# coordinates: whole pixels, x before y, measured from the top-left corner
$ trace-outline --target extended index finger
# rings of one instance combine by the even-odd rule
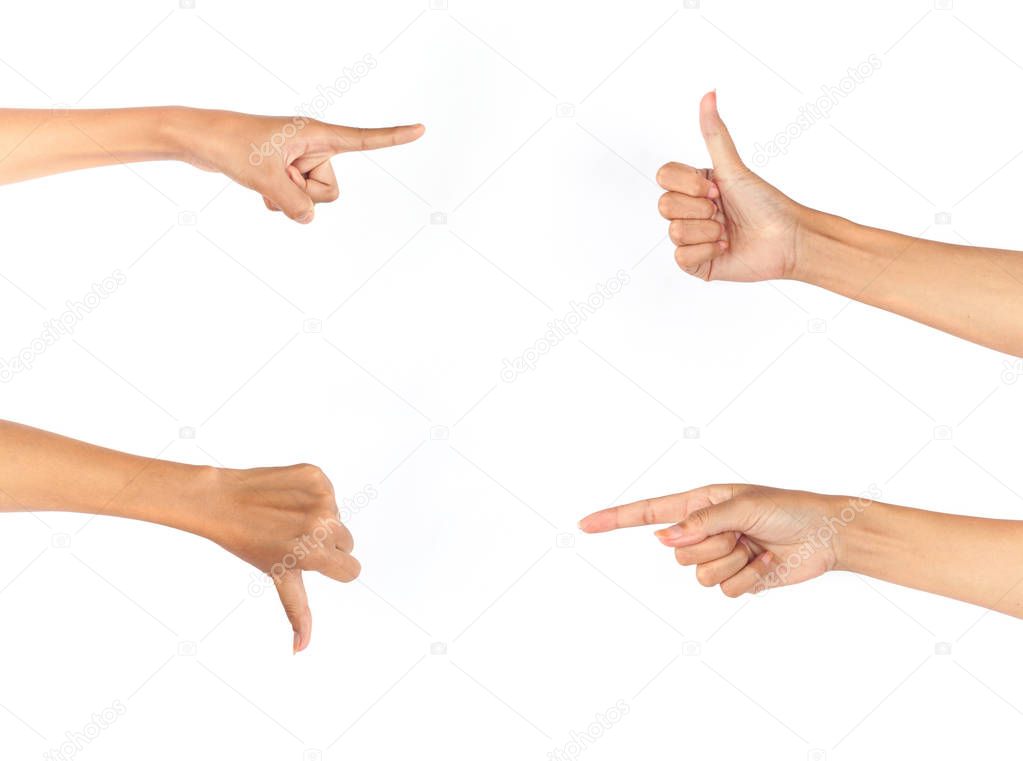
[[[379,128],[356,128],[338,125],[331,125],[332,141],[332,146],[337,152],[370,150],[395,146],[409,143],[421,137],[426,128],[421,124],[414,124]]]
[[[732,498],[742,487],[732,484],[713,484],[685,492],[650,499],[646,499],[627,504],[604,509],[591,514],[582,519],[578,525],[586,533],[599,533],[621,528],[662,523],[672,523],[679,522],[692,512]]]

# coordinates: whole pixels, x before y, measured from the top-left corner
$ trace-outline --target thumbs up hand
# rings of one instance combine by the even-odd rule
[[[661,215],[670,221],[669,236],[676,246],[675,259],[681,269],[704,280],[754,281],[793,277],[803,220],[811,210],[796,203],[754,173],[744,165],[717,110],[716,92],[704,95],[700,105],[700,126],[713,165],[713,169],[699,169],[672,161],[658,169],[657,183],[668,192],[661,196],[658,207]]]

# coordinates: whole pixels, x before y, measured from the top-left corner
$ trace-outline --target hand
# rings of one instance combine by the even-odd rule
[[[696,578],[705,586],[720,585],[722,591],[729,597],[809,580],[833,569],[842,567],[840,531],[855,515],[864,509],[846,506],[843,498],[750,485],[711,485],[678,494],[640,501],[599,511],[581,519],[580,528],[587,533],[597,533],[625,527],[674,522],[673,526],[655,532],[663,545],[674,548],[677,561],[683,565],[696,565]]]
[[[717,111],[716,92],[704,96],[700,105],[700,127],[713,164],[713,170],[698,169],[674,162],[663,165],[657,173],[657,183],[668,192],[661,196],[658,207],[661,215],[670,221],[669,236],[676,245],[675,259],[681,269],[705,280],[755,281],[790,277],[795,269],[802,218],[811,211],[796,203],[748,169],[742,162],[727,129]]]
[[[268,117],[221,111],[187,110],[188,116],[182,139],[184,159],[201,169],[220,172],[236,182],[261,194],[267,209],[284,212],[289,218],[304,224],[313,221],[315,203],[332,202],[338,198],[340,190],[329,159],[339,153],[377,149],[409,143],[419,138],[426,131],[422,124],[379,128],[356,128],[330,124],[303,117]]]
[[[341,522],[332,485],[324,473],[315,466],[303,464],[295,466],[218,471],[218,485],[212,527],[203,533],[226,549],[271,576],[294,632],[293,651],[297,653],[309,645],[311,630],[311,616],[301,571],[317,571],[335,580],[349,583],[359,575],[360,565],[352,555],[353,537]]]

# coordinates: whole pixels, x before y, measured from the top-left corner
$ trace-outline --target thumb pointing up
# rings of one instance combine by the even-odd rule
[[[715,173],[725,178],[745,170],[745,166],[740,158],[730,135],[718,112],[717,107],[716,91],[711,91],[702,98],[700,105],[700,125],[704,140],[711,158]]]

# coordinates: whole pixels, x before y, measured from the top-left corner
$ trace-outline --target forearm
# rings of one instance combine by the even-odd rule
[[[130,455],[14,423],[0,420],[0,512],[23,510],[54,510],[119,516],[162,524],[210,537],[213,527],[212,493],[219,474],[213,469]]]
[[[839,568],[891,582],[961,600],[1023,618],[1023,521],[997,520],[932,512],[874,502],[853,519],[840,533],[841,546]]]
[[[62,110],[0,109],[0,185],[46,175],[109,164],[180,158],[182,151],[179,134],[182,122],[188,119],[191,109],[172,107],[82,110]]]
[[[797,255],[794,278],[898,314],[996,350],[1023,357],[1023,254],[1011,251],[948,244],[920,239],[860,225],[835,216],[808,210]]]

